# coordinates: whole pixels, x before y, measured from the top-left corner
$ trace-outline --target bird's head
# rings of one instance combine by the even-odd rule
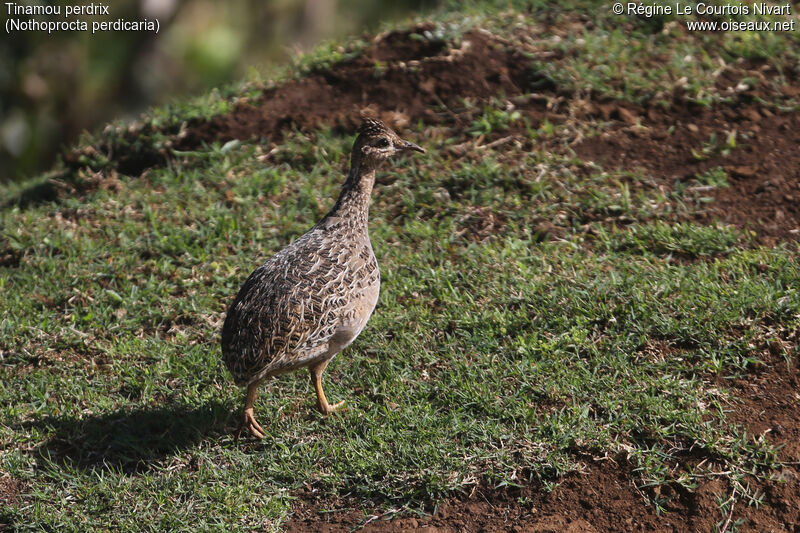
[[[381,121],[376,119],[366,118],[359,129],[359,133],[353,148],[353,166],[359,165],[371,169],[376,167],[382,162],[397,154],[412,151],[425,153],[424,149],[413,143],[402,139]]]

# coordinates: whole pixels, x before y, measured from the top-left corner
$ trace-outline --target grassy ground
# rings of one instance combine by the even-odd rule
[[[576,159],[567,144],[576,131],[595,135],[603,124],[533,127],[499,102],[476,103],[471,128],[455,133],[418,124],[404,134],[429,150],[382,172],[371,213],[372,238],[383,276],[383,291],[374,316],[359,340],[333,361],[325,381],[330,400],[346,399],[349,410],[325,420],[313,410],[313,395],[306,373],[284,376],[265,387],[255,409],[268,434],[262,442],[238,441],[231,435],[243,398],[221,365],[218,337],[226,307],[252,268],[304,231],[328,210],[342,180],[352,136],[325,130],[290,134],[277,150],[258,142],[231,143],[170,155],[169,163],[133,180],[106,173],[95,192],[37,205],[6,205],[0,212],[0,309],[0,469],[22,483],[22,497],[0,510],[0,520],[23,530],[237,530],[278,528],[299,488],[417,507],[479,483],[502,487],[537,479],[553,486],[563,473],[580,468],[581,456],[627,454],[635,464],[638,485],[680,484],[691,490],[702,477],[724,474],[744,502],[757,503],[760,495],[748,489],[748,480],[766,477],[778,464],[777,449],[725,420],[733,399],[722,381],[742,375],[772,346],[789,362],[797,350],[780,342],[782,333],[800,327],[800,271],[795,243],[768,249],[755,246],[750,235],[721,224],[699,225],[691,219],[706,203],[693,186],[726,186],[724,171],[698,176],[672,191],[653,186],[649,176],[605,168]],[[611,96],[639,98],[665,79],[629,64],[616,74],[592,66],[617,62],[631,51],[606,44],[624,36],[598,27],[557,46],[587,47],[604,56],[565,54],[565,74]],[[514,126],[520,133],[500,150],[480,149],[480,135],[497,135]],[[682,46],[699,53],[704,38],[684,35]],[[641,74],[642,85],[614,86],[631,72]],[[675,42],[658,34],[642,44],[647,48]],[[19,190],[8,187],[0,196],[13,197]],[[699,73],[690,82],[706,86]],[[775,61],[789,61],[779,49]]]

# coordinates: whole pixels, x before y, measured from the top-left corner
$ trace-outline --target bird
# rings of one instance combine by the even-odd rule
[[[380,287],[380,272],[368,233],[368,217],[376,171],[384,162],[399,154],[426,151],[418,145],[402,139],[379,119],[365,118],[360,126],[351,151],[350,168],[335,204],[325,216],[304,234],[276,253],[249,275],[228,309],[221,335],[222,358],[236,385],[247,388],[239,435],[246,428],[255,439],[265,438],[266,432],[255,418],[254,407],[259,385],[267,379],[280,374],[307,368],[317,397],[317,408],[324,415],[330,415],[345,403],[329,404],[322,387],[322,375],[332,358],[354,341],[364,328],[377,303]]]

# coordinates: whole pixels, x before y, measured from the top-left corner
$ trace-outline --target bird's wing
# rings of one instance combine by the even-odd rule
[[[253,272],[244,284],[228,312],[222,334],[223,358],[237,383],[246,383],[256,376],[295,368],[326,351],[329,342],[347,309],[353,291],[358,290],[359,278],[356,271],[361,262],[353,260],[354,254],[361,255],[353,244],[332,240],[316,227],[282,250]]]

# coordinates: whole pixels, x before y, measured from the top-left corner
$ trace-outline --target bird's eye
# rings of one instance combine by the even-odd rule
[[[390,144],[389,143],[388,139],[384,138],[377,140],[374,144],[375,147],[383,148],[388,146]]]

